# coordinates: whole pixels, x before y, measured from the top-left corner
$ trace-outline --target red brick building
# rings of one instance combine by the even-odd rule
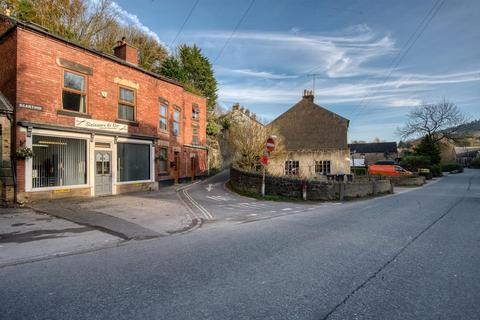
[[[38,26],[18,21],[5,16],[0,16],[0,89],[15,108],[14,117],[16,154],[29,148],[33,150],[33,156],[23,159],[17,156],[15,160],[18,199],[24,201],[41,198],[52,198],[70,196],[91,196],[122,193],[130,191],[156,189],[161,185],[173,183],[203,175],[207,169],[206,126],[206,99],[185,91],[182,85],[175,81],[147,71],[137,66],[137,49],[120,40],[113,56],[83,47],[57,36]]]

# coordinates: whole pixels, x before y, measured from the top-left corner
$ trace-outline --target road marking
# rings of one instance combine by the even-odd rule
[[[283,208],[282,211],[288,211],[292,210],[292,208]]]
[[[211,184],[210,183],[206,189],[208,192],[211,192],[213,188],[213,185]]]
[[[206,197],[212,200],[219,201],[227,201],[231,200],[230,198],[221,196],[208,196]]]
[[[188,194],[187,189],[185,189],[182,191],[185,196],[197,209],[201,211],[208,221],[213,219],[213,216],[203,207],[199,204]]]

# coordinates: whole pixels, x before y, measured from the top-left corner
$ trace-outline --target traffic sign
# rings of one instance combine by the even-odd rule
[[[275,148],[275,142],[273,138],[268,138],[266,144],[266,148],[268,152],[272,152]]]
[[[265,166],[267,166],[269,161],[269,160],[268,156],[262,156],[260,159],[261,164]]]

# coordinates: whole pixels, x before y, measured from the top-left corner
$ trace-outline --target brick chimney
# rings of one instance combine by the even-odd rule
[[[137,49],[127,43],[125,37],[123,37],[122,40],[118,41],[116,46],[114,48],[114,55],[119,58],[131,64],[136,65],[138,64]]]
[[[303,97],[303,99],[306,99],[312,102],[314,101],[314,95],[313,90],[304,90]]]

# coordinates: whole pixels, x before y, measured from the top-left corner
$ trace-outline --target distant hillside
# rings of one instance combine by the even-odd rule
[[[457,134],[460,135],[475,137],[480,137],[480,120],[475,120],[462,125],[461,125],[457,127]]]

